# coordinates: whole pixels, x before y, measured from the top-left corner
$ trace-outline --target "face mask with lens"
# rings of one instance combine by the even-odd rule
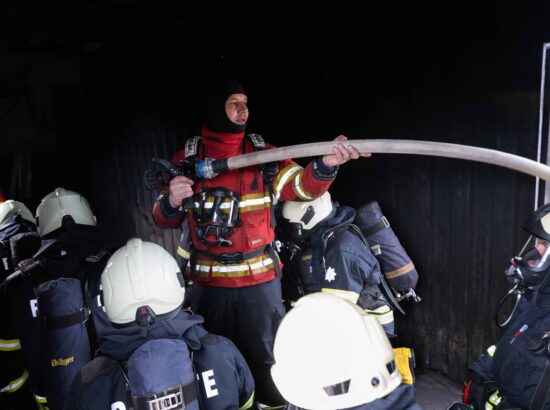
[[[199,194],[198,201],[198,206],[193,209],[193,214],[196,224],[196,232],[200,241],[211,245],[222,246],[231,246],[233,242],[227,239],[233,234],[233,229],[242,225],[239,215],[239,197],[237,193],[223,188],[206,189]]]
[[[511,264],[506,273],[507,278],[513,283],[517,283],[521,286],[526,287],[530,287],[538,285],[550,269],[550,244],[546,241],[531,235],[522,249],[519,256],[516,256],[512,259]]]
[[[509,282],[514,285],[500,301],[495,312],[495,321],[498,327],[504,327],[509,323],[514,315],[522,297],[527,293],[532,293],[550,271],[550,243],[534,236],[531,236],[521,250],[519,256],[515,256],[505,274]],[[512,303],[511,312],[502,318],[505,305]],[[511,302],[511,298],[515,297],[515,301]]]

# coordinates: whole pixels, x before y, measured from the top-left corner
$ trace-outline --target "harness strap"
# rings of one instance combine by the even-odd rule
[[[197,399],[197,393],[194,381],[185,385],[181,385],[165,390],[162,394],[151,395],[151,397],[139,397],[131,396],[134,410],[146,410],[169,409],[183,409],[190,403]]]
[[[276,270],[277,276],[280,279],[282,276],[282,267],[281,267],[279,259],[278,254],[274,248],[271,244],[270,244],[266,246],[266,250],[268,254],[273,261]]]
[[[187,405],[196,400],[199,402],[199,409],[203,410],[204,405],[197,393],[198,387],[195,380],[185,385],[179,385],[165,390],[162,395],[158,394],[147,397],[137,397],[132,395],[132,387],[128,376],[127,361],[117,362],[125,380],[127,401],[128,403],[128,410],[149,410],[172,409],[185,409]]]
[[[365,229],[364,234],[366,237],[371,236],[371,235],[380,231],[385,228],[389,228],[390,226],[389,222],[385,216],[381,216],[383,217],[378,221],[372,225]]]
[[[81,308],[80,310],[71,314],[63,316],[57,317],[43,317],[44,325],[46,330],[51,330],[65,328],[79,323],[83,323],[87,321],[90,315],[89,309],[85,308]]]
[[[395,307],[398,311],[404,315],[406,314],[402,307],[400,305],[386,281],[384,273],[380,274],[380,285],[384,293],[391,305]],[[369,243],[367,239],[361,230],[357,225],[353,224],[345,224],[337,229],[335,233],[342,228],[348,228],[354,233],[358,236],[368,249],[370,249]],[[370,227],[369,229],[373,229],[373,227],[377,226],[377,231],[382,229],[385,227],[389,227],[389,223],[384,216],[380,221]]]
[[[238,253],[240,252],[230,253],[215,254],[202,250],[198,250],[195,252],[208,258],[223,264],[231,264],[243,262],[245,260],[253,258],[260,255],[264,253],[270,245],[266,245],[259,248],[253,251],[246,253]]]

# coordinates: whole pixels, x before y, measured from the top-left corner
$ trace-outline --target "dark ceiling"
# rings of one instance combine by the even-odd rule
[[[549,2],[486,1],[436,2],[395,1],[365,3],[354,1],[322,2],[281,0],[276,2],[243,0],[228,1],[138,0],[93,1],[89,0],[47,1],[18,0],[0,3],[0,134],[4,134],[0,154],[20,150],[22,141],[37,149],[55,146],[55,139],[64,139],[63,126],[71,130],[71,142],[75,124],[67,120],[85,124],[105,117],[101,111],[122,113],[163,111],[166,117],[195,118],[194,105],[178,101],[184,87],[197,87],[199,75],[223,70],[240,79],[259,106],[252,120],[260,124],[271,120],[266,113],[284,104],[289,115],[280,124],[281,129],[304,121],[304,100],[313,106],[311,115],[324,114],[320,95],[326,94],[349,100],[347,104],[335,104],[335,109],[344,115],[356,117],[365,110],[356,103],[367,99],[373,106],[410,97],[411,90],[428,90],[437,86],[461,98],[474,98],[471,94],[502,88],[536,87],[540,79],[540,58],[542,44],[550,39]],[[20,130],[22,137],[5,136],[14,129]],[[99,128],[113,126],[113,121]]]
[[[81,0],[45,2],[22,0],[1,3],[0,8],[1,35],[0,46],[0,93],[6,95],[34,80],[44,79],[45,72],[34,73],[35,78],[29,78],[28,69],[40,61],[62,71],[49,70],[49,75],[63,77],[61,60],[97,65],[95,78],[100,79],[115,67],[102,67],[102,62],[129,64],[134,61],[146,67],[177,63],[188,64],[199,61],[211,64],[223,57],[251,65],[254,60],[262,63],[271,62],[277,67],[283,60],[290,64],[292,59],[300,55],[309,57],[345,38],[348,47],[353,47],[352,37],[363,37],[365,45],[374,59],[383,57],[389,60],[378,64],[391,71],[397,55],[429,61],[433,59],[453,60],[483,53],[495,56],[499,53],[511,53],[525,42],[548,34],[547,24],[548,8],[543,1],[519,2],[429,2],[395,1],[366,4],[359,2],[334,2],[324,5],[318,2],[284,0],[275,2],[242,0],[229,1],[137,0],[85,1]],[[92,81],[95,74],[87,73]]]

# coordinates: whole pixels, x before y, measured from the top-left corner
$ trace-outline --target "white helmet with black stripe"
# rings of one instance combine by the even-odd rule
[[[0,229],[6,224],[12,220],[15,216],[20,215],[22,219],[35,224],[36,222],[32,212],[28,209],[26,205],[21,202],[11,199],[0,203]]]
[[[330,194],[328,191],[317,198],[310,201],[285,201],[282,210],[282,215],[288,224],[293,224],[298,226],[300,230],[311,230],[320,222],[327,218],[334,210]]]
[[[177,313],[184,302],[185,288],[183,276],[174,257],[159,245],[136,238],[132,238],[112,255],[108,261],[101,277],[101,284],[103,291],[103,297],[104,309],[110,321],[116,324],[126,324],[136,321],[137,310],[144,307],[151,309],[156,316]]]
[[[62,188],[56,188],[54,191],[46,195],[41,201],[36,211],[37,231],[42,238],[67,224],[71,224],[96,226],[97,222],[96,218],[87,199],[78,193],[73,191]]]
[[[365,404],[389,394],[401,383],[402,377],[396,366],[392,347],[382,327],[374,317],[368,315],[356,305],[335,295],[318,292],[300,298],[292,309],[284,317],[277,331],[274,346],[275,363],[271,369],[272,378],[279,391],[288,402],[301,408],[323,410],[348,408]]]

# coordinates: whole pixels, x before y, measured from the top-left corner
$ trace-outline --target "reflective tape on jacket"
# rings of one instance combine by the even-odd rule
[[[492,410],[496,408],[502,400],[502,396],[501,396],[499,391],[497,389],[489,398],[486,402],[485,405],[485,410]]]
[[[366,312],[370,315],[374,316],[382,326],[383,325],[389,324],[394,322],[394,318],[393,311],[389,306],[385,305],[384,306],[380,306],[380,307],[373,310],[365,309]]]
[[[38,406],[38,409],[41,410],[50,410],[49,406],[48,405],[47,398],[42,396],[36,395],[35,393],[34,398]]]
[[[5,393],[13,393],[20,389],[27,380],[29,376],[29,374],[27,370],[25,370],[21,376],[9,382],[8,385],[4,386],[0,391],[0,392]]]
[[[21,348],[20,339],[12,339],[10,340],[0,339],[0,351],[9,351],[20,350]]]
[[[333,294],[351,302],[355,304],[356,304],[360,295],[356,292],[330,288],[322,288],[321,291],[324,292]]]
[[[264,273],[274,268],[274,262],[267,252],[257,257],[246,260],[240,263],[232,264],[223,264],[210,259],[198,258],[196,265],[196,269],[198,277],[220,277],[239,277]]]
[[[308,193],[307,194],[303,188],[302,180],[303,174],[303,169],[297,173],[295,178],[294,179],[294,185],[293,187],[294,191],[298,197],[304,200],[310,200],[314,199],[314,197]]]
[[[239,406],[239,410],[246,410],[250,408],[251,408],[254,403],[254,392],[253,392],[249,399],[240,407]]]
[[[271,207],[271,199],[268,191],[267,192],[259,193],[249,194],[241,196],[238,204],[240,213],[244,213],[248,212],[267,208]],[[232,201],[229,199],[224,199],[219,206],[221,210],[229,210],[232,205]],[[215,201],[208,198],[214,198],[207,196],[205,202],[204,200],[203,206],[205,209],[209,209],[213,207]],[[199,202],[195,202],[195,207],[199,208],[200,204]]]
[[[190,253],[186,250],[180,246],[178,246],[177,250],[177,254],[183,258],[183,259],[188,260],[190,259]]]
[[[295,164],[290,164],[282,169],[277,176],[273,184],[274,198],[278,200],[285,186],[294,178],[294,182],[292,187],[298,198],[305,200],[310,200],[314,198],[314,197],[305,191],[302,184],[303,168]]]

